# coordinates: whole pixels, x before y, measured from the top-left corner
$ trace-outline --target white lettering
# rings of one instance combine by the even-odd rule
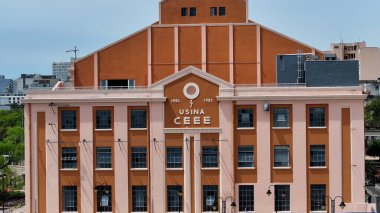
[[[209,117],[204,117],[203,121],[204,120],[203,124],[204,123],[206,125],[210,125],[211,123],[211,118]]]
[[[195,125],[200,125],[200,117],[194,117],[193,122]]]
[[[179,114],[183,115],[184,113],[184,109],[180,109],[179,112]]]
[[[190,125],[190,117],[184,117],[183,120],[184,125]]]
[[[180,125],[180,117],[176,117],[174,120],[174,122],[176,125]]]

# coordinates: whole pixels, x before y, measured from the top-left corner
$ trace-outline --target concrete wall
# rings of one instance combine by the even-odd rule
[[[377,80],[380,76],[380,48],[374,47],[370,47],[366,48],[363,48],[359,50],[359,54],[360,68],[360,80],[363,81],[372,81]]]

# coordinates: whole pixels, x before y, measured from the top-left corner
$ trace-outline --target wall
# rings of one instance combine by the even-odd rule
[[[360,64],[360,80],[363,81],[373,81],[378,80],[379,77],[380,79],[380,48],[372,47],[366,47],[368,48],[363,48],[359,50],[358,57]]]

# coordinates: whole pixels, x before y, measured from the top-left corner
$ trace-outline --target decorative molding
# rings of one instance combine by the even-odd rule
[[[191,134],[208,133],[221,133],[222,131],[222,129],[220,128],[164,128],[164,133],[178,133]]]

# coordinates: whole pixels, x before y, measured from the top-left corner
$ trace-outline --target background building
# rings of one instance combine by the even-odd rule
[[[66,82],[70,80],[70,69],[72,65],[72,62],[53,62],[52,67],[52,73],[58,80]],[[73,62],[73,59],[72,60]]]
[[[0,75],[0,94],[7,94],[12,93],[13,89],[13,80],[11,79],[6,79],[4,75]]]

